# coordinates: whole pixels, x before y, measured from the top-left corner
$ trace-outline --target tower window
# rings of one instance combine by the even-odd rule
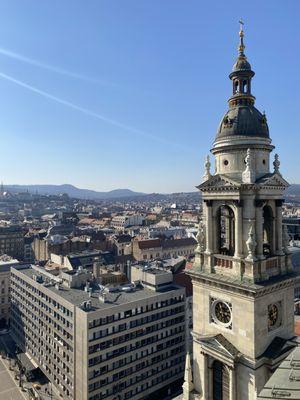
[[[217,241],[217,245],[219,253],[224,255],[233,256],[235,251],[235,219],[233,210],[229,206],[225,206],[225,205],[220,207],[218,214],[217,225],[218,230]]]
[[[273,227],[274,221],[272,209],[270,206],[267,205],[263,207],[263,252],[265,257],[269,257],[273,255],[272,254],[274,250],[274,238]]]
[[[228,160],[224,160],[224,162],[223,162],[226,167],[229,163]]]
[[[236,81],[234,83],[234,93],[238,93],[238,89],[239,83],[240,82]]]
[[[266,160],[264,158],[262,162],[265,166],[266,163]]]
[[[242,86],[243,84],[242,89],[243,93],[247,93],[248,91],[248,84],[246,80],[244,80]]]

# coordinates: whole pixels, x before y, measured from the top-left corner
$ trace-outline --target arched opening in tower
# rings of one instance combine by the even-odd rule
[[[219,254],[227,255],[229,256],[233,256],[235,251],[235,218],[233,210],[227,205],[220,206],[218,213],[217,223],[218,225],[218,238],[217,238]]]
[[[213,363],[213,400],[229,400],[229,372],[227,367],[221,362],[217,360],[216,359]]]
[[[272,208],[268,205],[263,206],[263,253],[266,258],[271,257],[273,253],[274,245],[273,240],[274,242],[274,231],[273,233],[274,225],[274,220]]]

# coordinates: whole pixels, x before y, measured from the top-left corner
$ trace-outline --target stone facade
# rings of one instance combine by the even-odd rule
[[[197,187],[202,192],[203,206],[203,216],[197,237],[198,243],[193,270],[189,271],[193,281],[193,386],[189,393],[185,384],[183,399],[188,400],[198,395],[204,400],[254,400],[274,370],[293,347],[294,325],[293,305],[294,299],[294,274],[287,246],[286,234],[282,226],[282,215],[283,193],[288,184],[283,178],[279,170],[279,157],[275,154],[274,171],[270,170],[270,152],[275,148],[271,143],[265,114],[261,114],[254,106],[255,99],[251,92],[251,80],[254,75],[244,53],[243,29],[240,34],[239,56],[230,75],[233,85],[233,94],[229,101],[229,109],[222,120],[212,150],[216,160],[216,171],[211,174],[209,158],[205,164],[204,182]]]

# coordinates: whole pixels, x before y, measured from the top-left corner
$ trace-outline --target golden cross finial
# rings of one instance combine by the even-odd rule
[[[242,19],[239,20],[240,25],[240,29],[239,33],[240,39],[239,47],[238,48],[240,55],[245,55],[243,54],[245,47],[243,41],[244,33],[243,29],[244,23]]]
[[[244,21],[243,23],[242,17],[239,21],[240,25],[240,31],[243,31]]]

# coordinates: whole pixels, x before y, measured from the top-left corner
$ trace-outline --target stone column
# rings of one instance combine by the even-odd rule
[[[277,223],[277,220],[274,216],[271,220],[271,237],[272,235],[271,242],[271,252],[272,256],[276,255],[277,253],[277,242],[276,231],[277,231],[276,227]]]
[[[206,254],[211,254],[213,249],[212,236],[213,226],[212,221],[213,223],[212,208],[212,200],[207,200],[205,201],[206,207],[206,250]]]
[[[240,201],[236,203],[235,226],[235,252],[234,256],[239,259],[243,254],[242,242],[243,232],[243,227],[242,212],[243,210],[241,201]]]
[[[207,354],[203,352],[202,354],[203,356],[203,389],[202,387],[203,392],[202,393],[203,399],[209,399],[209,385],[210,387],[209,378],[209,373],[210,371],[208,367],[208,356]]]
[[[229,400],[236,400],[236,372],[234,368],[230,368],[230,375],[229,373],[230,381],[229,396]]]
[[[277,247],[277,254],[280,255],[284,255],[283,249],[282,236],[282,206],[283,200],[275,200],[276,210],[276,219]]]
[[[256,200],[255,203],[256,211],[255,209],[256,221],[256,239],[257,243],[256,252],[257,252],[256,256],[258,260],[264,259],[263,250],[263,208],[262,210],[263,205],[263,201],[261,200]]]

